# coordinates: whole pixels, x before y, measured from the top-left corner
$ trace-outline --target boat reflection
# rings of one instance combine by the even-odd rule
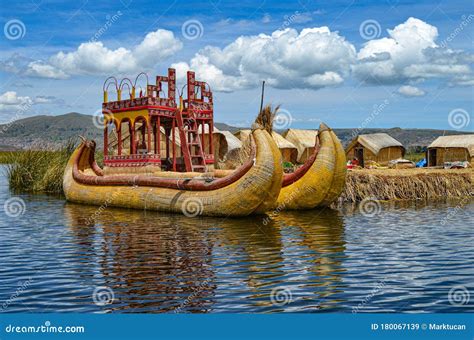
[[[344,239],[344,224],[343,219],[337,211],[326,208],[324,209],[300,211],[284,211],[279,213],[273,217],[274,222],[280,225],[283,230],[288,230],[289,235],[289,239],[307,250],[302,251],[309,260],[309,266],[305,265],[305,269],[313,273],[309,277],[305,286],[315,294],[318,302],[318,309],[324,309],[337,304],[340,300],[337,295],[342,293],[344,285],[342,279],[342,275],[345,271],[343,264],[345,257],[346,243]],[[302,298],[311,302],[315,298],[307,296]],[[307,308],[311,309],[312,305]]]
[[[65,212],[70,228],[77,239],[76,243],[81,246],[82,252],[91,256],[98,266],[99,285],[112,288],[117,300],[108,309],[135,312],[179,312],[183,311],[206,312],[211,308],[214,288],[214,270],[211,264],[212,258],[212,240],[208,238],[206,230],[217,222],[212,219],[187,218],[179,215],[170,215],[121,209],[103,209],[98,215],[96,207],[92,207],[67,203],[65,207]]]
[[[294,307],[303,308],[309,311],[324,308],[337,302],[337,294],[341,288],[342,259],[345,251],[343,219],[333,210],[325,210],[318,214],[313,211],[283,212],[270,218],[254,216],[240,219],[201,217],[191,218],[179,215],[110,208],[102,209],[96,207],[67,203],[64,208],[67,223],[73,236],[76,255],[95,265],[94,278],[90,278],[90,272],[81,272],[81,267],[77,267],[77,275],[89,280],[95,286],[105,286],[113,289],[115,296],[114,304],[101,307],[105,311],[140,312],[203,312],[218,311],[222,309],[238,311],[244,298],[246,306],[253,305],[256,310],[276,311],[269,295],[275,287],[289,286],[295,293],[293,301],[280,309],[289,311]],[[223,297],[219,291],[234,291],[246,294],[237,296],[230,295]],[[297,291],[305,291],[305,295],[297,295]]]

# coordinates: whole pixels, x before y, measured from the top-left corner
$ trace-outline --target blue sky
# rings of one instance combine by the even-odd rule
[[[171,64],[183,72],[189,67],[210,83],[215,92],[215,121],[242,126],[249,125],[258,110],[260,80],[267,80],[266,101],[282,105],[294,128],[316,128],[321,120],[333,127],[405,127],[474,130],[473,73],[474,6],[472,1],[239,1],[142,1],[136,0],[98,1],[48,1],[44,0],[10,1],[0,0],[2,9],[0,16],[4,34],[0,36],[0,122],[38,114],[56,115],[72,111],[91,114],[100,109],[102,81],[109,75],[133,75],[144,69],[150,76],[164,73]],[[194,36],[182,30],[192,24],[199,32]]]

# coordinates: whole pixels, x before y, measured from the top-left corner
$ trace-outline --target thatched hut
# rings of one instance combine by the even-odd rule
[[[298,151],[295,145],[289,141],[287,140],[281,135],[274,131],[272,131],[272,136],[281,152],[283,161],[286,162],[290,162],[294,164],[297,162]]]
[[[346,155],[347,159],[352,159],[356,158],[359,162],[359,165],[363,167],[369,162],[374,162],[381,165],[387,165],[389,161],[402,158],[405,153],[405,149],[401,143],[386,133],[376,133],[372,134],[368,134],[360,135],[353,139],[346,149]]]
[[[242,129],[244,130],[239,130],[233,133],[235,137],[236,137],[242,142],[244,142],[248,137],[251,133],[251,130],[249,129]]]
[[[283,134],[284,138],[293,144],[297,149],[297,162],[303,163],[313,154],[315,146],[316,139],[318,132],[317,130],[309,130],[293,129],[289,129]]]
[[[224,169],[232,169],[240,165],[240,153],[242,146],[242,142],[235,136],[229,131],[215,131],[213,135],[214,155],[215,163],[219,168]]]
[[[428,147],[428,166],[442,166],[445,162],[464,161],[470,162],[471,166],[474,166],[474,133],[469,135],[464,135],[442,136],[433,141]]]
[[[290,141],[286,140],[283,136],[272,130],[272,136],[280,150],[284,162],[288,162],[295,163],[297,162],[298,151],[295,145],[293,145]],[[250,134],[252,130],[240,130],[234,133],[235,137],[236,136],[243,144]]]

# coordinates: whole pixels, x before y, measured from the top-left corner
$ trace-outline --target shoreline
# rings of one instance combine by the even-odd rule
[[[354,203],[369,199],[386,201],[395,200],[434,200],[456,198],[462,198],[474,196],[474,169],[444,169],[416,168],[414,169],[366,169],[348,170],[346,178],[346,185],[341,195],[338,200],[339,203]]]

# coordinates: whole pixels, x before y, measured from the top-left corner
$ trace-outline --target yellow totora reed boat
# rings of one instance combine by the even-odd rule
[[[233,172],[223,174],[214,170],[213,115],[213,96],[208,84],[195,79],[194,71],[187,71],[186,96],[179,95],[179,108],[176,102],[176,81],[175,70],[170,68],[167,76],[156,76],[156,84],[150,86],[146,73],[139,74],[133,84],[127,77],[118,83],[117,79],[110,77],[104,83],[104,100],[102,107],[104,134],[104,169],[100,168],[94,160],[95,142],[84,140],[71,157],[66,167],[63,182],[65,196],[69,201],[106,207],[110,206],[184,213],[188,216],[204,215],[219,216],[243,216],[255,213],[263,213],[275,205],[281,188],[282,174],[281,155],[271,136],[256,123],[252,133],[251,149],[248,160]],[[137,97],[138,79],[143,75],[146,79],[145,93],[142,88]],[[109,102],[108,87],[115,85],[117,100]],[[129,91],[127,99],[121,98],[126,86]]]
[[[328,206],[336,200],[340,195],[345,185],[346,165],[346,157],[341,143],[333,131],[324,124],[321,124],[316,138],[314,151],[312,155],[306,160],[304,164],[293,173],[284,175],[281,190],[278,198],[277,205],[277,210],[292,209],[311,209],[311,208]]]
[[[155,85],[146,84],[146,92],[136,97],[137,81],[141,74],[132,82],[126,78],[119,83],[114,77],[108,78],[104,84],[104,102],[102,106],[104,125],[104,169],[97,165],[94,157],[96,142],[84,140],[74,152],[66,167],[63,182],[64,194],[69,201],[106,207],[110,206],[171,212],[180,212],[188,216],[204,215],[213,216],[243,216],[262,213],[275,209],[306,209],[330,205],[341,194],[345,179],[345,155],[340,142],[332,131],[323,123],[315,140],[314,152],[301,167],[291,174],[283,174],[281,153],[271,134],[273,115],[270,105],[260,112],[247,143],[249,159],[231,173],[214,170],[213,115],[212,91],[205,82],[197,81],[192,70],[187,73],[187,98],[179,97],[179,108],[176,103],[175,69],[168,69],[168,76],[157,76]],[[115,84],[118,100],[108,101],[108,86]],[[125,85],[129,90],[129,99],[121,99]],[[166,82],[167,94],[162,89]]]
[[[229,175],[221,178],[201,177],[199,173],[195,173],[193,177],[183,178],[182,173],[176,173],[175,179],[169,171],[166,176],[146,175],[104,175],[103,170],[99,168],[94,159],[95,143],[91,141],[83,141],[73,154],[66,168],[63,183],[65,195],[68,201],[103,206],[110,206],[184,213],[189,216],[203,215],[216,216],[243,216],[255,213],[262,213],[275,205],[281,186],[282,174],[280,153],[270,135],[262,129],[255,129],[252,133],[254,145],[251,157],[248,161]]]

